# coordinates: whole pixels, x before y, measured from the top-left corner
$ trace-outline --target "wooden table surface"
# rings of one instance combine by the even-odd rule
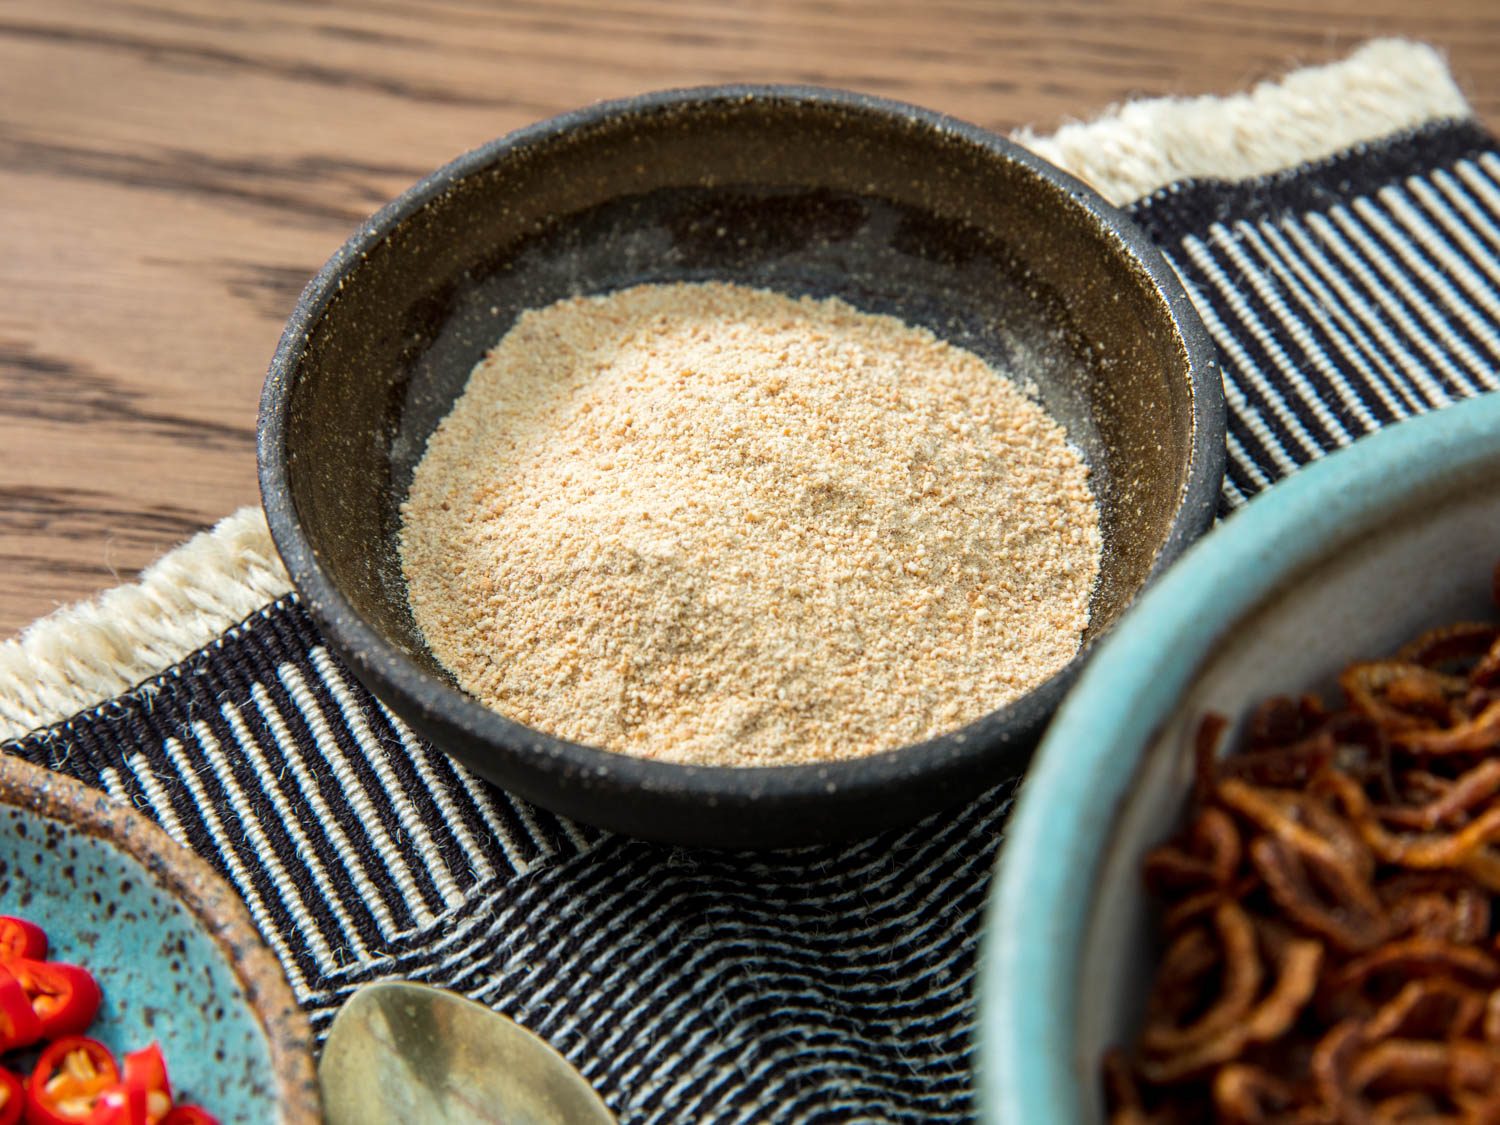
[[[346,0],[0,0],[0,637],[56,606],[127,579],[159,553],[256,496],[253,438],[258,392],[283,321],[302,285],[361,219],[418,177],[462,151],[528,122],[583,103],[668,86],[747,80],[808,82],[857,88],[927,105],[1002,131],[1029,122],[1046,128],[1133,96],[1228,92],[1296,65],[1334,59],[1371,35],[1408,35],[1441,46],[1482,118],[1500,122],[1500,3],[1488,0],[1016,0],[623,0],[617,3]]]

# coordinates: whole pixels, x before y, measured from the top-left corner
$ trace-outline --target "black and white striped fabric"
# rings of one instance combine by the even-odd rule
[[[1014,786],[1005,786],[914,828],[848,846],[756,856],[651,846],[570,824],[492,789],[424,745],[355,682],[324,646],[295,597],[274,603],[174,669],[105,706],[7,747],[130,801],[211,862],[240,891],[320,1032],[355,985],[388,976],[423,980],[465,992],[532,1027],[577,1065],[625,1122],[962,1121],[972,1116],[973,983],[980,912]],[[1388,423],[1500,385],[1500,154],[1476,125],[1451,121],[1252,184],[1189,183],[1163,190],[1132,208],[1181,273],[1223,353],[1230,415],[1226,513],[1303,463]]]
[[[1367,146],[1335,159],[1258,181],[1232,185],[1197,182],[1168,187],[1132,207],[1182,277],[1222,355],[1228,408],[1228,461],[1222,508],[1229,511],[1298,466],[1391,422],[1500,387],[1500,165],[1493,138],[1472,123],[1447,123]]]

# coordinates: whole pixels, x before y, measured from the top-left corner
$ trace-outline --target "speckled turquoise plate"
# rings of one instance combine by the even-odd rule
[[[310,1031],[274,958],[261,941],[240,901],[207,865],[137,813],[80,784],[13,757],[0,757],[0,913],[25,916],[48,931],[51,959],[82,964],[95,973],[105,997],[90,1033],[118,1054],[159,1040],[179,1099],[208,1109],[223,1122],[308,1124],[319,1120]]]

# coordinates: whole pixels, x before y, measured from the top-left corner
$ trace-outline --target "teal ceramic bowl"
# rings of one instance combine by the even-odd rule
[[[1104,1120],[1098,1065],[1106,1048],[1132,1038],[1152,973],[1147,907],[1139,873],[1142,856],[1178,828],[1192,776],[1192,735],[1206,711],[1237,717],[1266,695],[1329,687],[1336,672],[1352,659],[1392,650],[1424,628],[1490,612],[1491,573],[1500,555],[1500,396],[1492,394],[1390,427],[1294,475],[1258,498],[1199,543],[1133,608],[1098,652],[1047,734],[1012,819],[990,902],[980,984],[980,1088],[984,1120],[1011,1123],[1092,1123]]]
[[[14,757],[0,756],[0,913],[23,916],[48,931],[50,959],[84,965],[100,983],[105,998],[89,1034],[120,1055],[156,1040],[162,1045],[174,1091],[181,1101],[202,1106],[224,1123],[311,1125],[320,1119],[308,1027],[275,960],[251,924],[244,907],[206,863],[171,840],[143,816],[78,783]],[[5,1060],[20,1072],[33,1054],[18,1052]]]

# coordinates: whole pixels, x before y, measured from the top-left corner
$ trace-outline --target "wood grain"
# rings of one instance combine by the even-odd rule
[[[859,88],[932,106],[999,130],[1030,122],[1048,127],[1132,96],[1230,91],[1298,64],[1334,59],[1370,35],[1408,35],[1441,45],[1483,119],[1500,121],[1500,6],[1489,0],[1412,4],[1407,0],[941,0],[561,1],[231,0],[0,0],[0,486],[0,636],[53,607],[126,579],[157,554],[256,495],[252,433],[263,370],[299,288],[362,218],[417,177],[460,152],[524,123],[585,102],[667,86],[743,80],[796,81]]]

